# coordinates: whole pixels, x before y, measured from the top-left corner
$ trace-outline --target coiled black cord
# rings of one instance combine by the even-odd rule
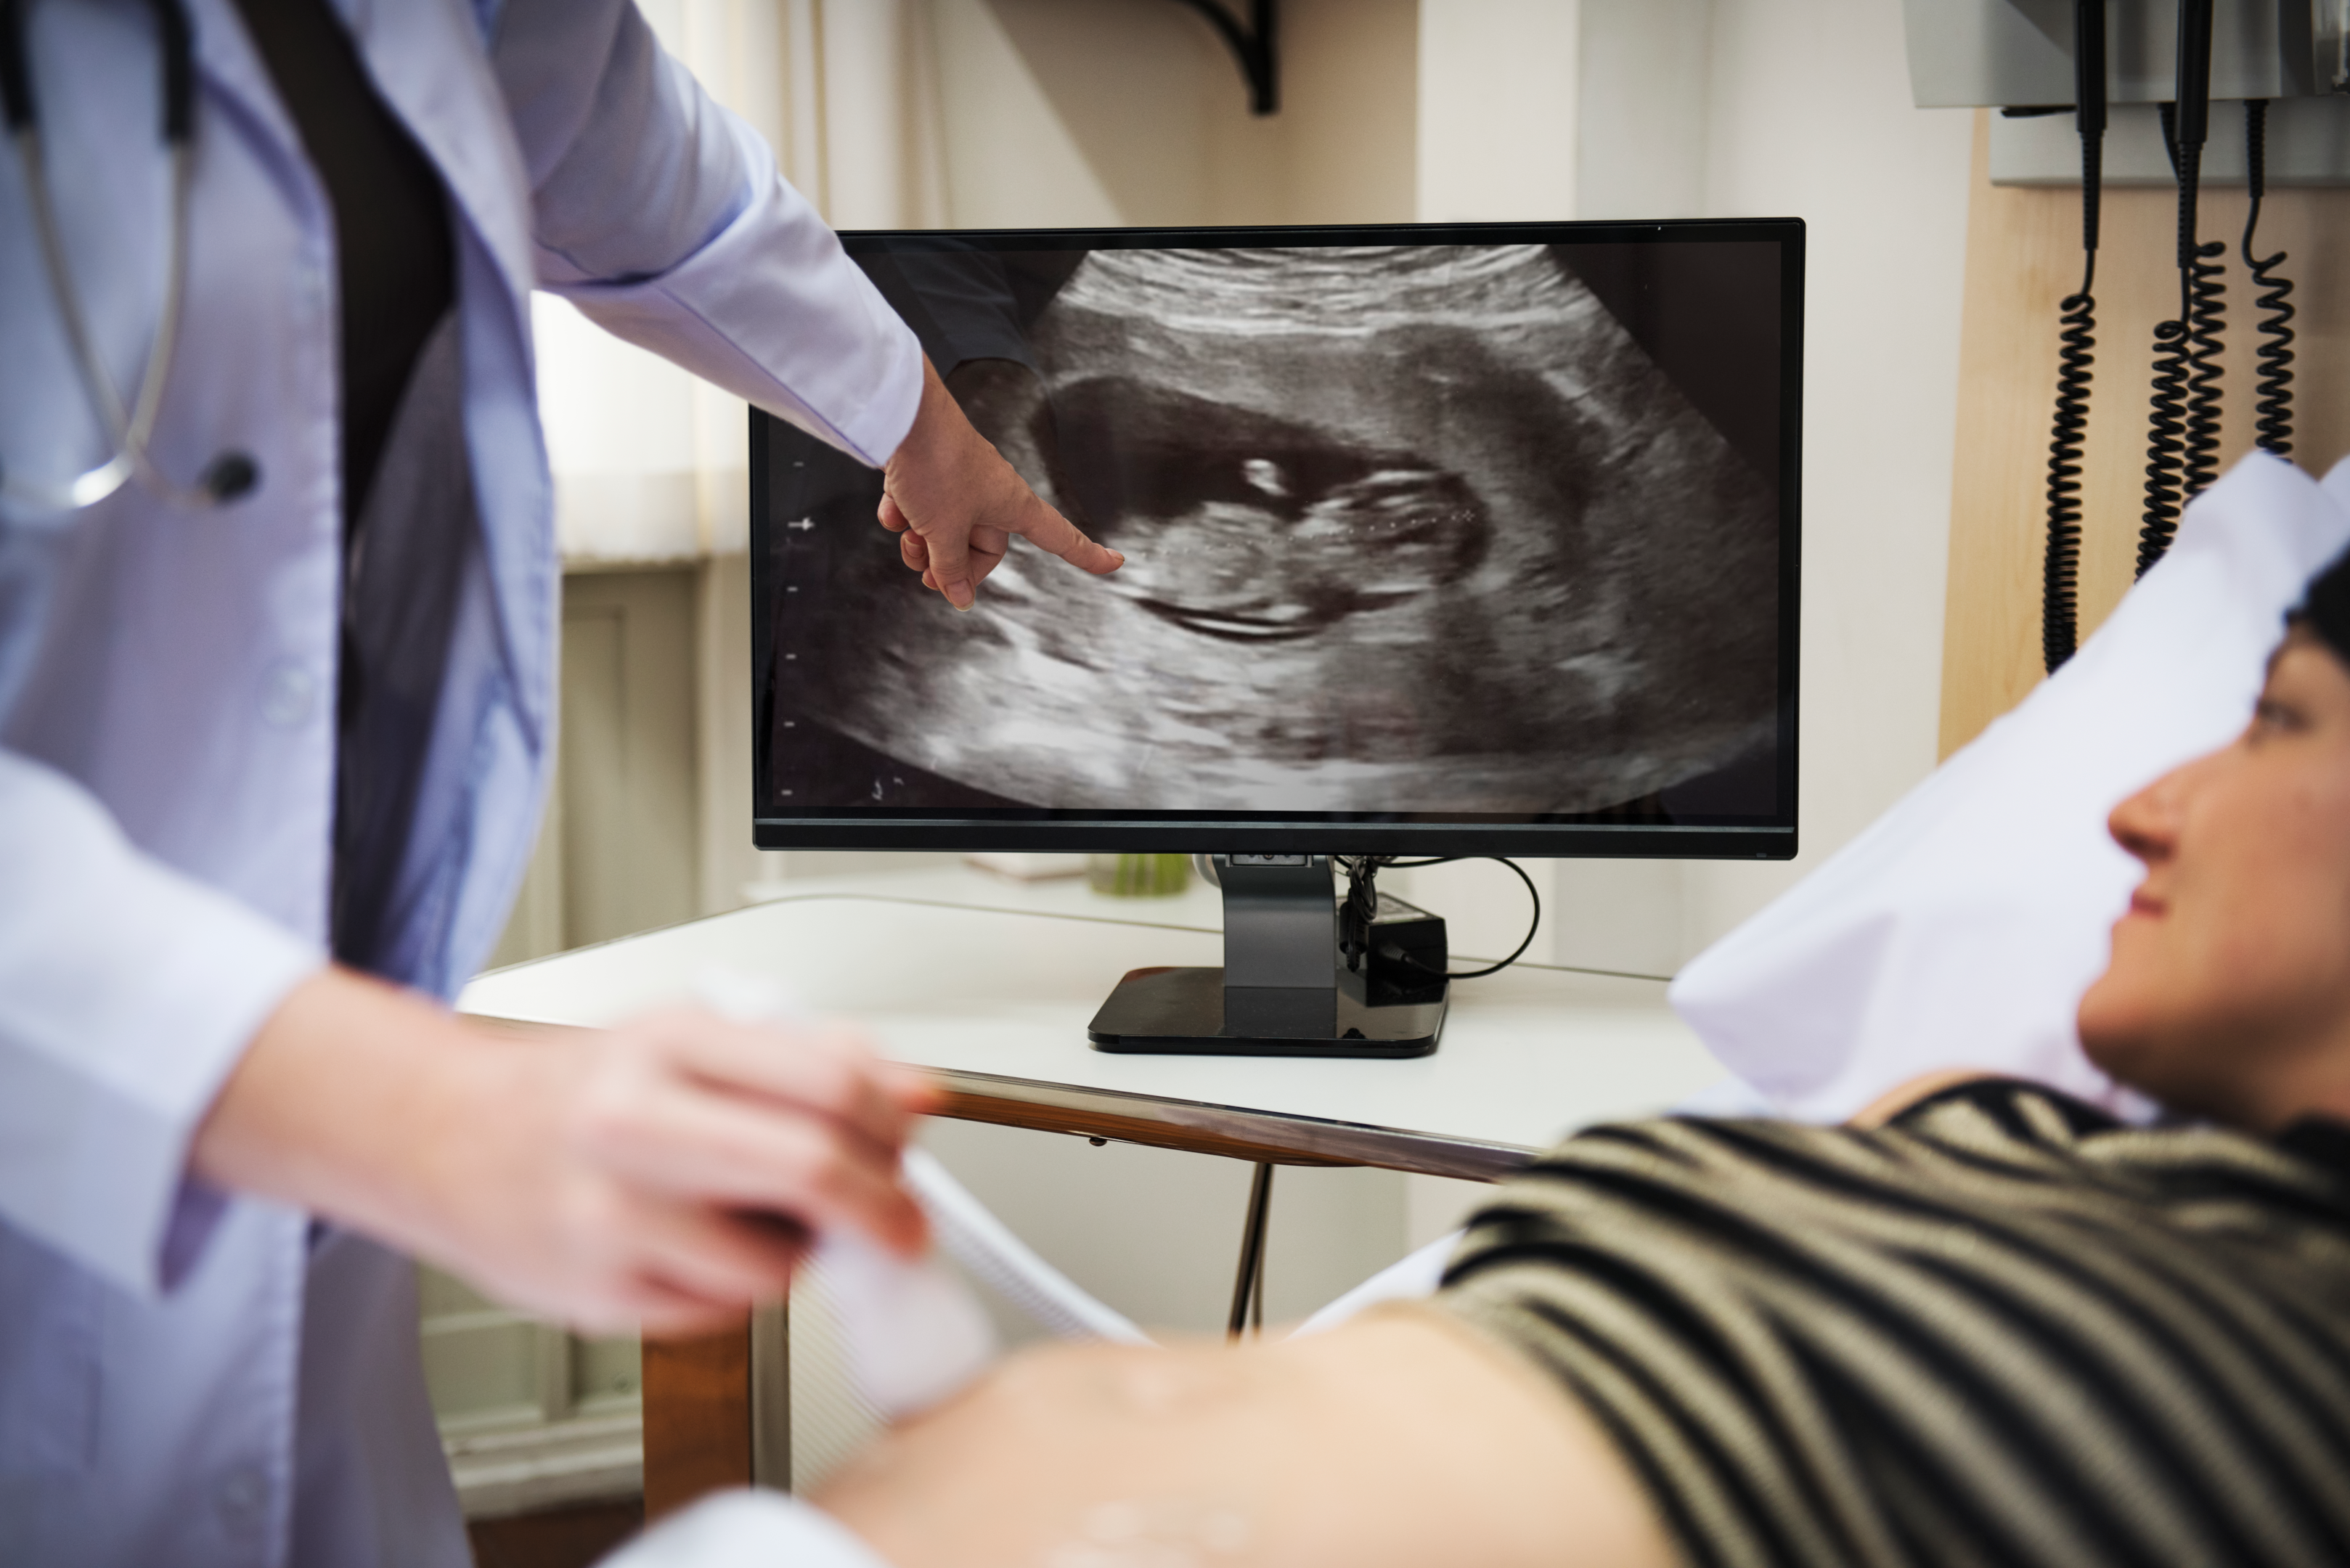
[[[2268,100],[2256,99],[2246,102],[2247,166],[2250,204],[2240,252],[2255,293],[2253,307],[2258,314],[2254,326],[2262,339],[2255,351],[2255,443],[2260,449],[2282,456],[2292,451],[2293,418],[2292,394],[2295,308],[2288,302],[2294,285],[2274,272],[2288,257],[2282,250],[2262,259],[2252,251],[2264,194],[2264,131]]]
[[[2155,354],[2144,508],[2135,574],[2141,576],[2169,549],[2185,504],[2216,472],[2218,416],[2219,285],[2202,258],[2217,251],[2197,245],[2195,235],[2200,142],[2184,143],[2178,136],[2175,104],[2163,104],[2160,110],[2162,131],[2178,179],[2178,264],[2181,279],[2178,317],[2158,324],[2154,334]]]
[[[2141,576],[2168,550],[2181,514],[2181,487],[2189,362],[2186,323],[2181,319],[2158,323],[2154,333],[2155,358],[2143,518],[2135,574]]]
[[[2140,577],[2165,555],[2173,541],[2185,505],[2210,483],[2217,474],[2220,423],[2219,384],[2224,292],[2217,278],[2222,268],[2205,259],[2225,252],[2221,242],[2197,246],[2192,263],[2183,270],[2180,317],[2157,326],[2144,515],[2135,572]]]
[[[2226,254],[2225,243],[2217,240],[2197,245],[2189,272],[2189,359],[2190,369],[2187,393],[2187,426],[2182,476],[2182,501],[2190,502],[2218,478],[2221,418],[2220,389],[2225,306],[2222,265],[2215,259]]]
[[[2062,301],[2059,369],[2048,471],[2046,545],[2043,566],[2043,658],[2046,670],[2052,674],[2076,651],[2078,566],[2083,531],[2082,473],[2095,340],[2094,255],[2091,252],[2081,289]]]
[[[2078,629],[2078,567],[2083,534],[2082,475],[2095,342],[2095,282],[2102,186],[2102,141],[2106,123],[2104,0],[2074,0],[2074,112],[2082,155],[2084,273],[2079,290],[2061,301],[2059,370],[2050,446],[2043,602],[2043,637],[2044,667],[2053,675],[2076,650]]]

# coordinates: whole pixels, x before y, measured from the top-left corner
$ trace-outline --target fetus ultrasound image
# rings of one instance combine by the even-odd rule
[[[1128,559],[1115,575],[1090,577],[1019,540],[963,614],[921,587],[875,520],[880,477],[782,422],[770,421],[761,550],[764,815],[1072,811],[1673,820],[1676,803],[1714,822],[1773,819],[1781,693],[1778,249],[1764,242],[1721,244],[1711,267],[1669,265],[1702,246],[1422,246],[1026,251],[868,249],[858,258],[915,330],[972,420],[1044,498]],[[1706,294],[1711,275],[1739,279],[1734,303]]]

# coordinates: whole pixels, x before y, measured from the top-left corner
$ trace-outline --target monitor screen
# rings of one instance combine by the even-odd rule
[[[1803,224],[1794,219],[1623,224],[844,234],[847,250],[912,328],[969,418],[1045,499],[1127,558],[1121,571],[1093,577],[1018,541],[963,614],[924,587],[875,519],[882,476],[778,419],[752,416],[756,840],[764,846],[1786,857],[1794,852]]]

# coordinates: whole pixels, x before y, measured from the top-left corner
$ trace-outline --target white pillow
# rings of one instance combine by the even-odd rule
[[[1792,1116],[1839,1121],[1916,1075],[1943,1067],[1976,1067],[2039,1080],[2128,1114],[2146,1108],[2087,1062],[2074,1033],[2077,1002],[2107,961],[2110,926],[2125,908],[2141,867],[2109,839],[2105,821],[2116,804],[2173,767],[2227,743],[2247,721],[2271,653],[2308,579],[2350,542],[2350,461],[2335,467],[2323,486],[2287,462],[2255,452],[2189,506],[2174,547],[2069,663],[1804,881],[1692,961],[1671,986],[1671,1003],[1723,1062]]]

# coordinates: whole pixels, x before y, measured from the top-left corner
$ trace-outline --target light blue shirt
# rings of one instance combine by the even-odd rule
[[[419,1376],[409,1271],[377,1247],[275,1206],[211,1193],[183,1173],[191,1134],[259,1023],[323,960],[330,837],[341,516],[334,227],[322,189],[229,0],[189,0],[200,72],[185,325],[151,450],[184,483],[224,449],[258,459],[260,489],[217,513],[180,512],[133,484],[79,514],[0,514],[0,1563],[199,1564],[461,1563],[466,1549]],[[449,997],[491,949],[530,851],[551,753],[558,572],[535,398],[527,292],[553,287],[604,325],[877,464],[910,428],[921,382],[915,343],[744,127],[705,98],[623,0],[335,0],[380,92],[440,171],[453,206],[467,440],[482,528],[468,560],[409,855],[398,880],[397,970],[419,989]],[[30,0],[31,55],[52,192],[85,311],[119,387],[133,388],[163,296],[170,184],[158,133],[152,22],[139,0]],[[109,455],[73,368],[15,161],[0,155],[0,462],[42,481],[68,478]]]

